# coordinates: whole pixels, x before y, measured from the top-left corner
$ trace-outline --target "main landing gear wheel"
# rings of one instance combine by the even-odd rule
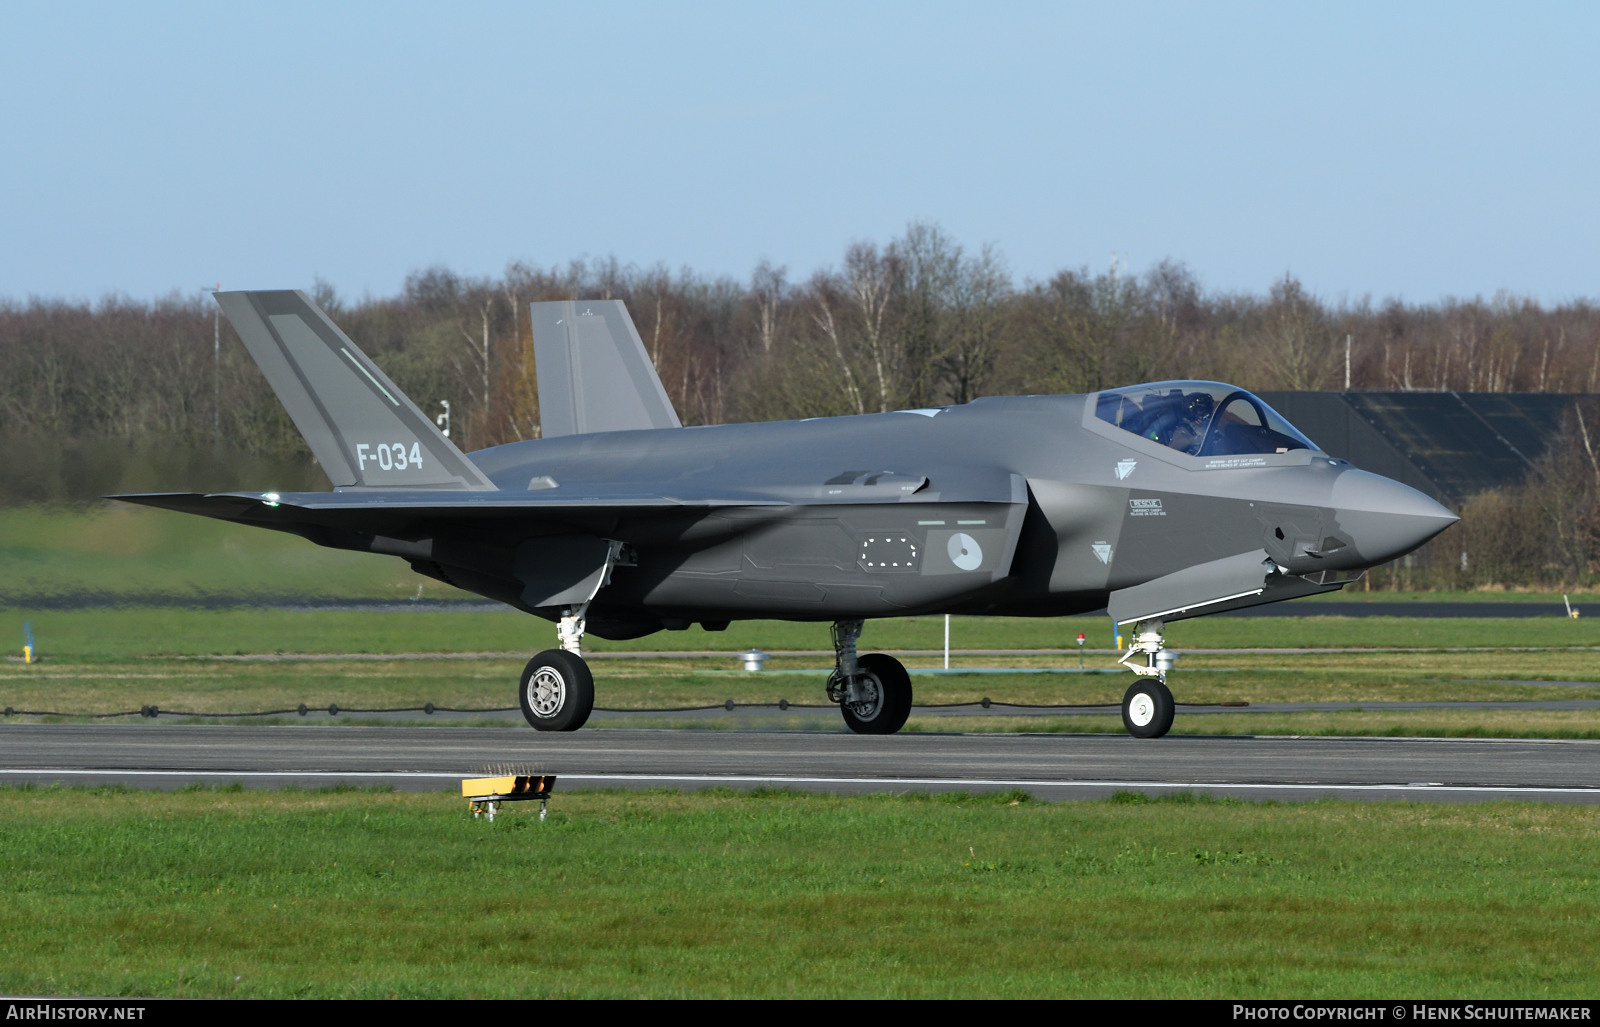
[[[894,734],[905,724],[912,706],[912,688],[908,673],[898,660],[886,654],[872,653],[859,657],[859,675],[858,687],[862,697],[854,702],[847,700],[841,703],[841,710],[847,727],[853,732],[863,734]]]
[[[1162,683],[1155,680],[1143,679],[1130,686],[1122,701],[1122,719],[1126,729],[1131,735],[1141,738],[1158,738],[1164,736],[1172,726],[1176,706],[1170,690]]]
[[[585,661],[578,655],[561,649],[552,649],[540,653],[528,662],[522,674],[519,694],[521,709],[530,725],[541,731],[575,731],[584,725],[593,709],[595,692],[592,675]]]

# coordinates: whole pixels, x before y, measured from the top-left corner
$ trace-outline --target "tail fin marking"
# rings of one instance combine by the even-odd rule
[[[215,293],[219,304],[335,487],[367,487],[495,489],[488,479],[314,303],[298,290]]]

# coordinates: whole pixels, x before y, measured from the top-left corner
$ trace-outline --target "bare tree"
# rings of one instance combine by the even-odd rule
[[[958,261],[947,298],[946,324],[939,334],[940,347],[933,364],[943,391],[951,403],[966,403],[982,395],[994,369],[1007,319],[1007,303],[1013,287],[1003,259],[993,247],[986,245],[978,256]]]
[[[842,378],[843,390],[848,399],[851,412],[861,414],[866,412],[865,398],[852,367],[853,357],[847,350],[855,347],[847,345],[844,332],[836,312],[846,301],[834,282],[827,276],[818,274],[808,290],[808,299],[813,323],[827,342],[833,359]]]
[[[471,361],[465,366],[458,358],[456,365],[463,375],[472,374],[482,385],[474,399],[477,405],[476,417],[468,420],[467,442],[478,443],[480,435],[485,435],[492,431],[493,417],[491,408],[492,394],[491,374],[493,366],[493,351],[490,330],[490,316],[495,304],[495,295],[486,290],[471,304],[478,316],[478,324],[469,326],[465,320],[457,325],[465,344],[465,351]],[[482,426],[476,433],[470,429],[474,423]]]
[[[1326,383],[1332,363],[1333,342],[1320,307],[1296,278],[1287,275],[1273,285],[1263,312],[1263,327],[1259,342],[1265,364],[1272,376],[1272,384],[1284,389],[1307,390],[1320,388]]]
[[[1138,281],[1122,273],[1119,261],[1114,260],[1103,274],[1091,275],[1087,269],[1060,272],[1047,283],[1033,286],[1022,304],[1023,329],[1028,335],[1030,377],[1035,384],[1031,391],[1086,392],[1149,378],[1151,370],[1165,364],[1152,348],[1148,333],[1142,331],[1143,299]]]
[[[897,267],[893,256],[868,243],[856,243],[847,250],[845,260],[845,285],[854,307],[853,312],[858,325],[860,347],[871,368],[871,380],[876,386],[877,409],[882,412],[891,409],[892,383],[901,354],[891,350],[885,330],[885,320],[894,291]]]
[[[788,291],[785,268],[774,266],[763,257],[752,274],[750,289],[757,305],[757,334],[763,355],[771,352],[779,330],[779,316],[782,304]]]
[[[544,284],[543,278],[522,261],[509,263],[500,286],[511,312],[511,339],[506,358],[504,382],[500,390],[506,438],[520,440],[539,437],[540,428],[533,342],[530,329],[525,331],[519,314]]]

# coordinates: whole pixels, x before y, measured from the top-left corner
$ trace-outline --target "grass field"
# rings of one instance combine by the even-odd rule
[[[554,642],[549,624],[514,612],[222,610],[142,606],[38,613],[0,608],[0,629],[21,641],[21,621],[31,615],[42,662],[25,666],[16,657],[0,664],[0,706],[83,716],[128,711],[150,705],[182,713],[229,714],[336,705],[347,710],[424,706],[499,710],[515,704],[514,682],[528,653]],[[1349,618],[1200,619],[1171,625],[1170,642],[1187,652],[1170,680],[1180,703],[1533,701],[1600,698],[1600,687],[1547,684],[1600,681],[1600,620]],[[751,621],[717,634],[695,629],[620,643],[593,640],[600,706],[613,709],[652,709],[737,703],[819,702],[830,659],[822,655],[777,656],[760,675],[739,672],[733,654],[750,646],[779,652],[824,647],[825,626]],[[926,673],[943,662],[937,655],[908,656],[919,705],[992,701],[1037,705],[1115,704],[1132,678],[1126,672],[1078,674],[1076,652],[1055,652],[1080,629],[1100,644],[1083,661],[1088,669],[1115,669],[1107,625],[1098,619],[1046,621],[965,618],[954,621],[953,646],[1033,650],[1015,656],[955,655],[953,668],[1029,669],[1043,673]],[[1175,731],[1203,733],[1516,734],[1518,711],[1478,710],[1179,716]],[[942,618],[911,618],[870,624],[863,646],[893,650],[937,650],[942,643]],[[1119,730],[1116,714],[1051,717],[964,719],[961,730]],[[1528,713],[1525,733],[1559,737],[1597,737],[1600,710]],[[914,713],[911,730],[950,730],[950,721]],[[723,655],[622,658],[642,650]]]
[[[87,592],[114,595],[304,595],[394,598],[416,596],[420,587],[429,598],[459,598],[465,593],[413,573],[403,561],[320,548],[295,536],[110,501],[82,507],[0,507],[0,596],[45,597]]]
[[[557,793],[547,822],[515,807],[494,823],[471,820],[459,796],[435,793],[0,788],[0,991],[12,994],[261,997],[1287,997],[1589,998],[1600,989],[1600,809],[1526,804],[1248,803],[1181,797],[1044,804],[1020,794],[844,797],[788,793]],[[213,713],[295,707],[508,706],[525,656],[555,643],[550,624],[508,611],[394,613],[140,606],[140,596],[290,595],[442,598],[453,594],[392,561],[319,550],[298,539],[153,511],[108,507],[74,511],[0,510],[0,674],[0,705],[82,714],[159,707]],[[1200,619],[1170,625],[1169,644],[1187,651],[1171,681],[1180,702],[1441,701],[1600,698],[1600,689],[1540,682],[1600,681],[1600,620],[1309,618]],[[616,643],[591,638],[601,706],[626,709],[736,702],[820,702],[825,656],[777,656],[762,675],[736,672],[733,652],[827,649],[827,626],[758,622]],[[955,620],[955,648],[1035,650],[1015,657],[955,656],[957,666],[1051,673],[929,675],[938,657],[909,657],[919,702],[1115,703],[1132,675],[1071,673],[1076,632],[1089,635],[1088,667],[1113,667],[1106,621]],[[1178,716],[1175,732],[1600,737],[1596,711],[1429,709]],[[1121,731],[1116,711],[962,718],[960,730]],[[935,651],[944,641],[941,617],[871,623],[864,648]],[[88,593],[127,597],[122,608],[31,609],[26,599]],[[23,621],[31,620],[43,662],[20,663]],[[645,650],[718,652],[716,657],[626,658]],[[952,721],[922,712],[908,730],[950,730]],[[334,726],[354,718],[323,716],[283,721]],[[668,715],[599,723],[674,725]]]
[[[510,610],[311,611],[243,605],[217,609],[146,604],[147,597],[283,595],[360,598],[458,598],[460,593],[416,577],[400,561],[324,550],[293,537],[119,504],[72,509],[0,508],[0,637],[12,658],[0,663],[0,706],[81,715],[136,710],[143,706],[199,713],[245,713],[297,707],[363,709],[406,707],[505,708],[514,702],[514,682],[527,655],[556,643],[552,624]],[[1170,680],[1179,702],[1352,702],[1595,699],[1600,687],[1555,687],[1539,681],[1600,681],[1600,618],[1307,618],[1203,618],[1169,624],[1168,643],[1186,654]],[[823,656],[779,657],[765,675],[736,674],[732,654],[752,647],[774,652],[828,649],[827,625],[764,621],[733,624],[726,632],[666,632],[622,643],[589,637],[603,707],[622,709],[698,706],[724,702],[818,702],[829,659]],[[1020,657],[955,656],[954,667],[1068,671],[1052,673],[935,676],[916,672],[939,665],[937,657],[910,657],[919,705],[980,700],[1037,705],[1116,703],[1131,674],[1076,675],[1075,635],[1088,636],[1087,668],[1115,668],[1110,623],[1101,618],[1040,619],[956,618],[951,632],[953,648],[1036,650]],[[1334,714],[1179,716],[1176,731],[1498,734],[1517,730],[1516,711],[1347,711]],[[938,650],[944,642],[942,617],[872,621],[861,641],[865,650]],[[1054,718],[985,718],[962,721],[968,730],[1119,730],[1116,717],[1097,714]],[[1566,711],[1522,720],[1530,733],[1593,738],[1600,729],[1600,712]],[[57,610],[43,600],[84,593],[124,598],[124,605]],[[626,660],[607,657],[644,651],[720,653],[713,657]],[[30,622],[41,664],[20,664],[24,622]],[[1449,599],[1550,600],[1560,597],[1480,593]],[[1442,597],[1357,592],[1345,598],[1399,601]],[[912,730],[947,730],[949,722],[914,714]]]
[[[1600,988],[1600,810],[1563,806],[1309,803],[1282,805],[1177,799],[1040,804],[1020,795],[852,798],[786,794],[557,793],[546,823],[519,809],[492,823],[471,820],[459,798],[441,794],[194,791],[171,793],[0,789],[0,850],[6,854],[7,900],[0,908],[0,990],[8,993],[260,997],[1592,997]]]
[[[24,619],[32,621],[40,653],[57,659],[98,661],[150,656],[279,653],[533,652],[556,644],[554,625],[511,609],[400,612],[263,608],[198,609],[182,607],[133,605],[72,610],[35,610],[13,603],[0,603],[0,636],[8,652],[21,655]],[[1512,618],[1290,617],[1244,618],[1212,617],[1170,623],[1167,644],[1174,649],[1263,648],[1455,648],[1509,650],[1529,647],[1600,648],[1600,619]],[[826,623],[736,622],[723,632],[707,632],[697,627],[620,642],[587,636],[584,648],[597,653],[655,651],[828,650]],[[1083,631],[1090,649],[1111,649],[1111,624],[1103,618],[954,618],[951,643],[957,649],[1076,649],[1075,634]],[[870,621],[860,643],[864,649],[935,650],[943,646],[943,618],[922,617]]]
[[[96,713],[124,707],[136,697],[172,710],[236,711],[252,700],[270,708],[337,701],[341,706],[370,708],[415,705],[475,708],[510,705],[523,658],[508,655],[468,659],[292,659],[282,660],[150,659],[133,662],[10,664],[0,666],[0,694],[8,706],[37,709],[46,700]],[[1561,654],[1484,654],[1396,668],[1381,656],[1348,653],[1339,667],[1293,670],[1291,657],[1281,657],[1276,668],[1259,659],[1251,670],[1234,656],[1193,654],[1185,671],[1171,678],[1183,702],[1359,702],[1493,700],[1600,699],[1600,687],[1558,687],[1509,679],[1532,668],[1572,672]],[[827,657],[772,660],[773,669],[756,675],[735,670],[732,657],[710,659],[593,660],[607,708],[701,706],[724,702],[761,703],[820,701]],[[919,705],[974,702],[986,696],[997,702],[1043,705],[1115,702],[1133,679],[1128,673],[925,674],[912,667]],[[1464,676],[1473,672],[1495,676],[1476,680]],[[984,663],[1007,662],[986,656]]]

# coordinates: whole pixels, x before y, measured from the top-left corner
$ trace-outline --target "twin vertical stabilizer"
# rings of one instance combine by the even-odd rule
[[[536,302],[531,304],[531,324],[535,347],[542,435],[546,437],[624,430],[675,428],[682,426],[621,300]]]
[[[311,300],[299,291],[217,292],[216,299],[335,487],[492,489],[496,487]],[[611,431],[682,427],[622,301],[542,302],[530,304],[544,437]]]
[[[218,292],[215,298],[335,487],[495,489],[485,476],[314,303],[300,291]]]

